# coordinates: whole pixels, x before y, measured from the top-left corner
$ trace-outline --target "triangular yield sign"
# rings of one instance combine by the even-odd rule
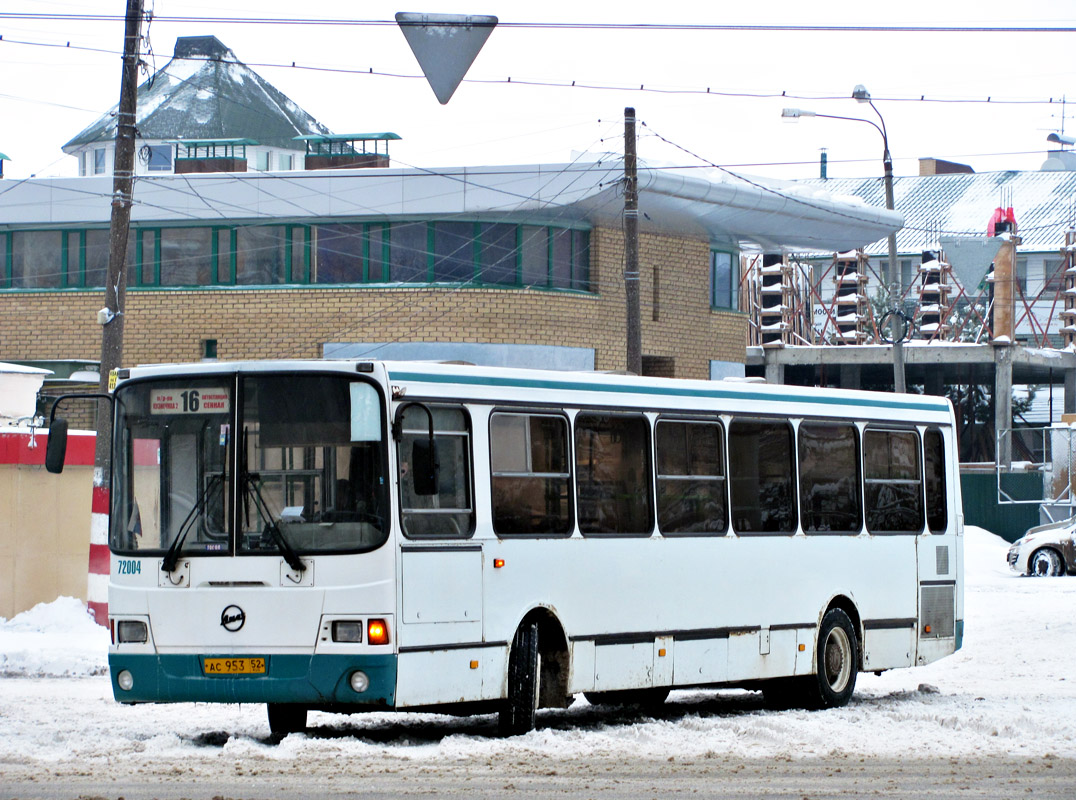
[[[439,102],[446,105],[498,22],[497,17],[484,15],[459,15],[398,12],[395,18]]]

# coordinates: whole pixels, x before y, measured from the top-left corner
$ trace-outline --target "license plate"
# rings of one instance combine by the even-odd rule
[[[213,675],[265,674],[266,670],[266,660],[261,657],[243,657],[241,658],[205,658],[203,662],[205,675]]]

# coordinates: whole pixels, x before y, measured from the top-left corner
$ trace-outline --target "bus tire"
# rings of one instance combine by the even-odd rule
[[[306,729],[307,717],[307,707],[299,705],[290,704],[268,703],[267,708],[268,720],[271,733],[275,735],[285,736],[289,734],[302,732]]]
[[[509,657],[507,677],[507,695],[503,702],[499,716],[499,731],[502,736],[513,736],[526,733],[534,729],[538,703],[540,666],[538,644],[538,622],[532,620],[522,624],[517,631],[513,640]]]
[[[824,616],[819,631],[816,653],[816,673],[809,685],[808,706],[816,708],[832,708],[847,705],[854,691],[858,669],[858,649],[855,628],[846,612],[839,608],[831,608]]]

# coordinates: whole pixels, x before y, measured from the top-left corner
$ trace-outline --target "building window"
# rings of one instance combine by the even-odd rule
[[[150,145],[148,148],[148,157],[147,170],[153,172],[172,172],[172,148],[168,145]]]
[[[1043,258],[1043,284],[1042,297],[1045,299],[1051,299],[1064,289],[1065,277],[1065,259],[1055,258]]]
[[[504,285],[518,285],[516,266],[517,260],[516,255],[517,251],[516,234],[518,225],[498,224],[482,224],[480,239],[480,257],[481,265],[480,282],[487,284]]]
[[[711,308],[734,309],[738,308],[738,287],[739,279],[738,261],[731,252],[711,251]]]
[[[258,171],[269,171],[271,162],[271,151],[261,151],[256,154],[256,164],[255,169]]]
[[[1028,289],[1028,258],[1025,256],[1015,258],[1015,281],[1017,297],[1026,297]]]
[[[466,222],[438,222],[434,224],[433,246],[433,282],[465,283],[474,279],[474,224]]]
[[[900,262],[901,284],[901,289],[902,293],[907,293],[912,285],[913,277],[912,259],[902,259]]]
[[[212,259],[211,228],[163,228],[160,233],[160,284],[166,286],[196,286],[209,284],[211,277],[216,275],[216,269]]]
[[[285,282],[286,256],[286,235],[284,226],[244,226],[237,229],[236,283],[243,285],[260,285],[281,284]]]
[[[290,171],[294,169],[294,154],[281,153],[278,158],[278,169],[282,171]]]
[[[131,286],[194,286],[304,284],[444,283],[459,286],[495,286],[589,291],[589,231],[468,221],[415,221],[305,225],[228,225],[146,228],[132,231],[127,257]],[[73,228],[47,236],[35,231],[13,231],[5,237],[17,268],[8,271],[4,288],[102,287],[110,255],[107,229]]]
[[[16,288],[59,288],[61,284],[63,238],[61,231],[33,231],[12,233],[12,286]]]
[[[106,148],[98,148],[93,150],[94,166],[94,174],[97,175],[104,174],[106,170]]]

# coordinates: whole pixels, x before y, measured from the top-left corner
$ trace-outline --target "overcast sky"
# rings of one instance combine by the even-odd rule
[[[1038,102],[1073,94],[1066,130],[1076,134],[1076,34],[677,31],[496,28],[471,70],[466,81],[446,107],[439,104],[423,78],[369,74],[422,75],[397,27],[182,23],[159,20],[150,25],[151,65],[165,66],[179,36],[214,34],[244,61],[334,132],[394,131],[403,138],[391,147],[394,165],[409,166],[561,162],[579,151],[622,151],[623,108],[634,105],[641,121],[640,156],[665,163],[732,166],[738,171],[784,178],[817,177],[820,148],[828,148],[831,177],[880,175],[881,137],[865,124],[823,119],[784,122],[781,108],[798,107],[828,114],[876,119],[870,109],[849,98],[856,83],[867,86],[886,122],[897,175],[918,174],[918,157],[933,156],[969,163],[978,171],[1038,169],[1045,157],[1047,133],[1062,126],[1062,105]],[[146,0],[158,16],[254,17],[391,20],[397,11],[496,15],[504,22],[790,25],[1076,26],[1074,0],[846,2],[631,2],[507,2],[496,0],[409,3],[257,0]],[[76,173],[76,161],[60,152],[61,145],[117,102],[123,22],[9,19],[1,15],[20,12],[124,14],[124,0],[77,2],[5,0],[0,7],[0,149],[9,156],[7,178]],[[621,89],[535,87],[521,81],[597,85]],[[729,97],[715,92],[797,95],[822,99]],[[993,99],[991,103],[920,102],[919,97],[949,101]],[[292,69],[292,63],[331,71]]]

